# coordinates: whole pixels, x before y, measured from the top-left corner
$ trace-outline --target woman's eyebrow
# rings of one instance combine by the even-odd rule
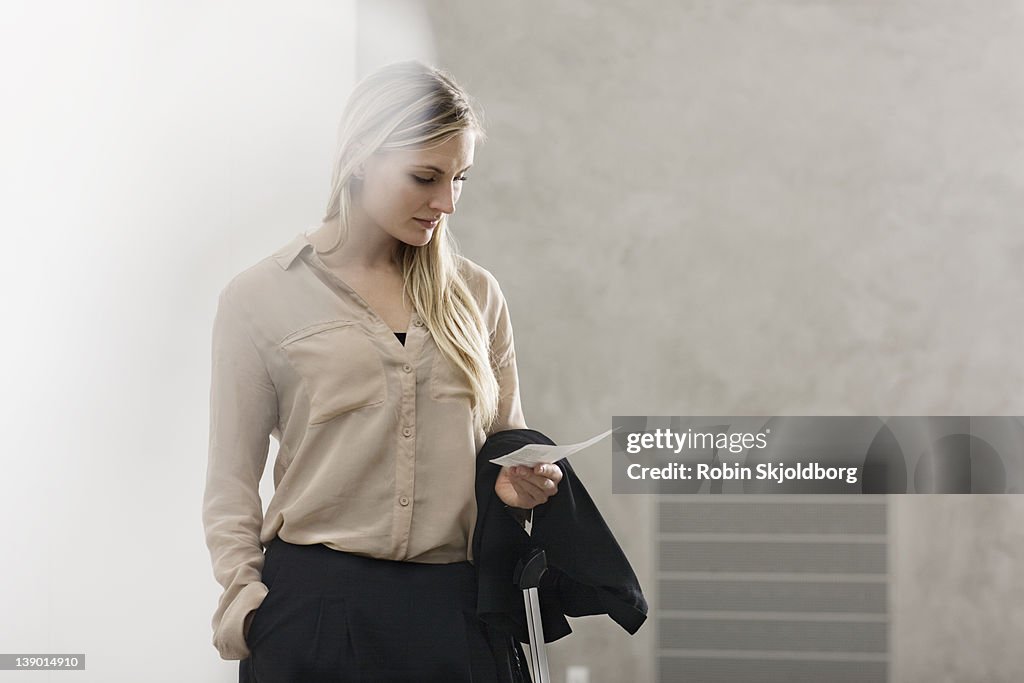
[[[441,169],[437,167],[430,165],[414,164],[415,167],[428,169],[438,173],[443,174],[446,172]],[[458,173],[463,173],[473,166],[470,164]]]

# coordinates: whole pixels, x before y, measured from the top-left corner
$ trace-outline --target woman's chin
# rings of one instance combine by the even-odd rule
[[[409,246],[418,247],[426,246],[432,238],[433,230],[425,231],[422,234],[415,237],[405,237],[401,238],[401,241]]]

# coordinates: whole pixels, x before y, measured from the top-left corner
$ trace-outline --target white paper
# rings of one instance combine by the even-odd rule
[[[610,429],[605,432],[583,442],[565,445],[528,444],[517,450],[489,461],[492,463],[503,466],[521,465],[530,467],[542,463],[552,463],[588,447],[612,433]]]

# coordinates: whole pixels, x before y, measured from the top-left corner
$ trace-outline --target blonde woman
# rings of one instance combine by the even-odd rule
[[[321,225],[234,277],[221,292],[213,332],[210,450],[202,519],[215,575],[225,589],[213,619],[213,642],[223,659],[240,659],[240,681],[528,681],[519,643],[481,623],[475,614],[476,580],[470,549],[475,519],[475,458],[488,434],[527,427],[521,410],[510,314],[494,276],[457,253],[448,225],[473,162],[475,144],[485,135],[468,97],[448,73],[416,61],[388,64],[357,84],[345,108],[330,200]],[[553,465],[501,470],[494,492],[514,513],[529,510],[555,494],[562,471]],[[264,516],[258,489],[272,435],[280,443],[274,471],[275,493]]]

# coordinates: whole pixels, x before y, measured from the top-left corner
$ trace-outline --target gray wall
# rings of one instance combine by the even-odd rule
[[[566,442],[606,429],[614,414],[1024,414],[1024,362],[1019,355],[1024,213],[1024,98],[1024,12],[1019,2],[740,2],[653,2],[629,5],[605,0],[502,3],[427,0],[439,60],[484,104],[490,140],[481,148],[453,225],[466,253],[491,269],[502,283],[515,321],[526,416],[532,426]],[[1020,525],[1024,505],[1015,498],[918,497],[891,501],[891,678],[895,681],[1019,680],[1024,666],[1013,640],[1021,634],[1024,595],[1015,578],[1024,572]],[[595,681],[653,680],[654,628],[630,639],[606,618],[574,620],[575,635],[552,647],[556,673],[571,663],[590,663]],[[652,601],[657,601],[653,576],[653,499],[611,495],[606,461],[594,453],[575,462],[631,557]]]
[[[1024,628],[1024,526],[1024,498],[1020,496],[949,496],[909,496],[892,498],[893,545],[890,554],[892,577],[891,608],[895,627],[892,657],[893,681],[917,683],[979,681],[1024,681],[1024,652],[1020,646]]]

